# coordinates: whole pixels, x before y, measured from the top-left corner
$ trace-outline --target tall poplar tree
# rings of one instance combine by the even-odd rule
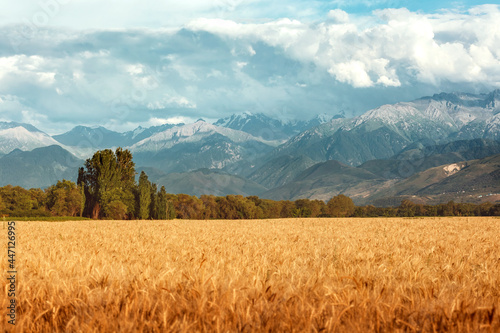
[[[150,218],[153,219],[158,219],[158,191],[157,186],[155,183],[151,183],[150,191],[151,195],[150,210]]]
[[[86,160],[84,167],[79,169],[78,179],[77,184],[83,184],[85,196],[85,204],[84,215],[94,218],[107,217],[111,212],[110,202],[122,202],[127,208],[127,213],[130,217],[134,212],[135,204],[133,191],[135,186],[135,166],[130,151],[119,148],[114,152],[109,149],[98,151],[90,158]]]
[[[143,220],[148,219],[150,216],[151,192],[151,185],[145,172],[142,170],[139,178],[138,189],[138,217]]]
[[[176,215],[175,208],[172,202],[173,201],[168,200],[167,194],[164,186],[161,186],[160,190],[157,196],[158,203],[157,218],[161,220],[172,219],[174,219]]]

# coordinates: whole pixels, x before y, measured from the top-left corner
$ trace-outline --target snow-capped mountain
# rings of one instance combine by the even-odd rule
[[[260,137],[269,140],[279,140],[284,141],[297,134],[307,129],[330,121],[334,117],[324,114],[318,115],[311,119],[306,121],[301,120],[285,121],[272,118],[262,113],[258,113],[254,114],[249,112],[245,112],[240,114],[234,114],[228,117],[222,118],[215,122],[214,125],[233,129],[249,133],[256,137]]]
[[[221,119],[213,124],[200,120],[194,123],[175,125],[169,124],[147,128],[138,127],[132,131],[120,133],[101,127],[90,127],[78,126],[66,133],[51,137],[28,124],[0,123],[0,155],[6,154],[4,162],[9,161],[9,169],[15,170],[14,164],[39,159],[47,150],[40,150],[33,154],[20,155],[15,149],[27,151],[56,144],[77,156],[58,154],[76,161],[77,167],[84,163],[77,158],[88,158],[98,149],[121,147],[131,149],[137,168],[154,168],[165,173],[181,173],[206,168],[212,171],[217,169],[235,175],[248,177],[266,188],[282,186],[294,181],[300,173],[320,162],[336,160],[351,167],[370,161],[362,169],[384,179],[388,170],[398,175],[411,173],[399,170],[400,165],[406,166],[417,161],[410,156],[398,164],[388,159],[402,152],[406,157],[418,151],[417,147],[429,147],[459,141],[472,141],[453,145],[469,147],[464,154],[453,150],[437,154],[437,148],[425,155],[424,163],[414,167],[413,172],[421,171],[442,161],[454,162],[477,157],[469,152],[475,149],[472,139],[500,140],[500,89],[487,94],[438,94],[413,101],[381,106],[354,118],[339,116],[320,115],[308,121],[281,121],[262,114],[245,113]],[[44,156],[48,161],[43,170],[34,166],[23,165],[23,173],[35,175],[29,180],[35,184],[37,177],[47,178],[62,175],[61,163],[51,165],[49,156]],[[479,158],[498,151],[493,141],[482,148]],[[338,186],[347,186],[342,175],[331,180]],[[326,163],[322,169],[326,170],[338,164]],[[3,172],[7,180],[14,176]],[[317,181],[321,186],[321,180],[315,178],[313,183]],[[364,188],[362,183],[357,190]]]
[[[129,147],[133,154],[137,165],[154,167],[165,172],[182,172],[194,170],[201,168],[216,169],[229,169],[234,173],[239,174],[239,163],[250,164],[270,151],[280,143],[276,141],[269,141],[262,138],[255,137],[248,133],[214,125],[200,120],[194,123],[175,127],[153,135]]]
[[[242,131],[250,134],[256,137],[260,137],[269,140],[279,140],[284,141],[294,134],[296,134],[292,128],[283,122],[276,119],[271,118],[266,115],[261,113],[253,114],[249,112],[245,112],[241,114],[234,114],[228,117],[219,119],[214,125],[221,127]]]
[[[282,155],[305,155],[317,161],[322,161],[334,159],[350,165],[358,165],[368,160],[374,159],[387,158],[397,153],[411,143],[421,141],[439,143],[444,143],[456,140],[481,138],[490,139],[498,139],[500,135],[500,105],[499,101],[500,89],[487,94],[478,95],[461,93],[443,94],[438,94],[431,97],[426,97],[410,102],[404,102],[391,105],[385,105],[369,111],[357,117],[348,119],[334,119],[329,122],[302,132],[272,152],[274,157]]]
[[[75,147],[87,147],[100,149],[101,148],[109,148],[122,145],[124,140],[124,134],[109,130],[101,126],[97,127],[77,126],[65,133],[58,135],[54,135],[53,138],[64,145]]]
[[[157,152],[161,150],[171,148],[176,145],[182,143],[191,143],[198,142],[213,135],[218,134],[230,140],[235,143],[242,143],[252,141],[259,142],[271,146],[276,146],[281,142],[272,140],[266,140],[260,137],[255,137],[250,134],[245,132],[224,127],[217,126],[206,122],[202,120],[198,120],[197,122],[190,124],[179,126],[177,126],[155,134],[134,144],[129,148],[133,152]]]
[[[19,149],[25,151],[29,151],[36,148],[59,144],[57,141],[45,133],[35,128],[34,126],[27,124],[11,122],[0,122],[0,153],[6,154],[16,149]]]
[[[155,126],[147,128],[139,127],[131,131],[122,133],[109,130],[101,126],[96,127],[78,126],[69,131],[59,135],[54,135],[53,138],[59,142],[74,149],[83,148],[92,148],[96,149],[113,148],[121,146],[130,146],[159,132],[172,128],[177,125],[169,124],[164,124],[166,125]]]
[[[144,128],[140,126],[133,130],[123,133],[124,140],[125,142],[121,145],[129,146],[147,138],[148,138],[157,133],[159,133],[177,126],[182,126],[185,124],[181,123],[182,124],[166,124]]]

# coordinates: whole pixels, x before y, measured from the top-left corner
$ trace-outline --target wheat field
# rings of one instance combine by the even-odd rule
[[[394,331],[409,332],[496,332],[500,331],[500,218],[440,218],[378,219],[326,219],[222,220],[25,222],[17,222],[17,323],[15,327],[7,323],[8,318],[3,314],[0,324],[6,331],[33,332],[296,332],[390,332]],[[1,306],[4,312],[8,305],[7,281],[2,279]],[[4,223],[1,253],[6,253],[7,234]],[[2,271],[7,271],[7,259],[5,254],[1,262]]]

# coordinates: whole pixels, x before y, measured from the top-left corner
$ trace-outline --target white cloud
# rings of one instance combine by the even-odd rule
[[[250,44],[247,49],[249,54],[252,56],[256,54],[256,52],[252,47]]]
[[[240,69],[241,69],[249,64],[247,63],[249,62],[238,62],[240,61],[236,62],[236,66]]]
[[[177,108],[185,108],[194,109],[196,108],[196,104],[190,101],[186,97],[180,96],[172,96],[166,95],[160,100],[147,102],[147,108],[151,110],[160,110],[174,107]]]
[[[0,79],[1,79],[11,72],[14,72],[18,70],[16,57],[0,57]]]
[[[15,55],[13,56],[0,58],[0,83],[2,79],[8,80],[13,77],[18,78],[23,78],[27,80],[32,84],[36,83],[40,85],[49,86],[55,82],[55,77],[56,73],[51,70],[48,60],[38,56]]]
[[[401,9],[379,10],[363,16],[334,10],[313,21],[288,18],[259,20],[195,19],[181,29],[116,29],[75,31],[59,29],[38,29],[29,38],[21,36],[21,43],[12,46],[10,36],[18,27],[0,27],[0,96],[0,115],[5,119],[20,121],[31,119],[47,131],[60,125],[79,124],[90,125],[101,124],[103,119],[110,119],[106,124],[115,129],[128,129],[173,119],[217,118],[245,110],[263,112],[283,118],[307,117],[305,110],[316,113],[359,113],[381,104],[416,98],[442,91],[459,90],[483,92],[500,85],[500,14],[497,6],[480,6],[464,12],[451,11],[428,14]],[[237,14],[237,8],[248,5],[250,1],[220,0],[220,10]],[[69,3],[65,9],[72,11],[84,4],[76,0],[75,5]],[[203,4],[199,8],[215,8],[213,4]],[[103,3],[104,12],[110,9],[110,3]],[[172,12],[188,5],[178,4]],[[362,92],[370,96],[365,98],[358,97]],[[124,3],[123,11],[130,7]],[[275,9],[277,4],[267,4]]]
[[[500,80],[500,30],[497,25],[500,20],[500,12],[497,5],[485,5],[472,8],[468,13],[445,12],[441,14],[427,14],[411,12],[405,8],[379,10],[374,12],[372,23],[365,27],[349,20],[349,15],[341,10],[333,10],[328,13],[329,21],[315,25],[308,25],[296,20],[284,19],[258,24],[244,24],[226,20],[217,20],[204,19],[196,20],[187,25],[190,29],[207,31],[234,39],[264,42],[271,46],[282,48],[289,57],[306,63],[311,62],[322,67],[341,82],[346,82],[355,87],[369,87],[374,85],[391,86],[399,86],[403,84],[399,75],[412,78],[424,83],[438,85],[443,80],[451,82],[480,82],[496,86]],[[357,22],[367,22],[358,17]]]
[[[145,73],[144,72],[144,66],[141,64],[131,64],[126,66],[126,70],[129,74],[133,76],[137,75]]]
[[[162,118],[154,117],[149,119],[146,126],[157,126],[167,124],[176,124],[187,123],[191,123],[196,120],[195,119],[186,117],[178,116],[176,117]]]
[[[38,127],[47,123],[48,117],[33,110],[24,110],[20,112],[22,116],[21,118],[21,122],[31,124],[35,126],[36,127]]]
[[[346,82],[357,88],[362,87],[369,87],[373,85],[373,83],[370,78],[365,68],[365,64],[359,61],[352,61],[345,63],[340,63],[334,65],[327,71],[336,77],[340,82]]]
[[[344,11],[340,9],[333,9],[335,10],[330,10],[327,15],[328,18],[334,23],[343,24],[349,22],[349,14]]]

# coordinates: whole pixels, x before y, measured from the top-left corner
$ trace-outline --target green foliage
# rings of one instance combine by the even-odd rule
[[[80,215],[78,215],[82,218],[85,207],[85,203],[86,201],[84,188],[83,184],[80,184],[79,187],[81,199],[80,202]]]
[[[98,151],[94,154],[92,158],[86,160],[84,168],[80,168],[77,183],[84,185],[85,199],[85,204],[84,215],[95,218],[106,217],[111,214],[110,202],[119,201],[123,203],[127,206],[127,212],[134,213],[135,203],[134,192],[135,184],[135,165],[132,160],[132,155],[129,151],[118,148],[115,153],[109,149]]]
[[[38,210],[40,209],[44,210],[45,209],[47,197],[45,192],[42,190],[38,188],[32,188],[28,190],[33,203],[33,205],[32,209]]]
[[[158,219],[163,220],[170,219],[174,219],[176,215],[175,208],[172,202],[173,201],[168,200],[167,198],[167,194],[164,186],[162,186],[159,192],[156,197],[157,197],[157,209]]]
[[[186,194],[178,194],[176,198],[178,200],[174,200],[173,203],[178,218],[185,219],[201,219],[203,216],[203,202],[195,196],[191,196]]]
[[[18,186],[8,185],[0,188],[0,195],[2,202],[2,208],[0,210],[0,214],[5,215],[18,217],[25,216],[44,216],[49,215],[45,207],[45,194],[39,189],[35,189],[27,190]]]
[[[500,216],[500,204],[497,204],[493,206],[490,209],[490,215],[493,216]]]
[[[137,197],[138,203],[138,212],[137,212],[139,219],[145,220],[150,218],[150,214],[151,196],[152,188],[151,184],[145,172],[143,170],[140,175],[137,193],[138,193]]]
[[[295,203],[290,201],[281,201],[281,207],[280,216],[281,218],[292,217],[293,215],[293,213],[296,208]]]
[[[241,219],[251,219],[256,218],[257,214],[257,209],[254,202],[246,199],[240,195],[229,195],[225,197],[220,197],[216,199],[218,206],[218,218]]]
[[[155,183],[151,183],[150,192],[150,218],[153,219],[158,219],[158,203],[159,205],[158,199],[159,201],[158,194],[158,189],[156,184]]]
[[[166,206],[166,219],[170,220],[176,218],[176,213],[174,205],[172,201],[168,200]]]
[[[414,203],[409,200],[403,200],[398,208],[398,216],[405,217],[411,217],[415,216],[416,208],[416,207],[415,203]]]
[[[161,220],[166,220],[167,218],[167,198],[166,191],[164,186],[162,186],[159,193],[158,194],[157,198],[158,202],[158,207],[157,212],[158,216],[157,218]]]
[[[201,195],[200,198],[203,204],[204,208],[203,215],[203,219],[213,219],[218,217],[218,206],[216,197],[213,195]]]
[[[279,218],[281,213],[281,202],[277,201],[267,200],[269,199],[264,199],[259,202],[258,207],[261,209],[262,213],[261,218]]]
[[[295,203],[296,208],[294,212],[294,216],[299,217],[318,217],[323,215],[325,208],[325,204],[323,201],[317,200],[301,199],[297,199]]]
[[[56,185],[53,185],[46,190],[47,198],[47,208],[53,216],[76,216],[80,213],[81,209],[82,196],[81,191],[76,185],[76,184],[68,180],[61,180],[63,181],[58,181]]]
[[[354,215],[355,211],[355,206],[352,200],[348,197],[342,194],[341,194],[334,197],[328,201],[327,206],[327,210],[330,215],[334,217],[349,217]]]
[[[116,201],[112,201],[109,205],[109,213],[108,218],[116,220],[120,220],[125,219],[125,218],[127,214],[127,206],[119,200],[114,200]]]

